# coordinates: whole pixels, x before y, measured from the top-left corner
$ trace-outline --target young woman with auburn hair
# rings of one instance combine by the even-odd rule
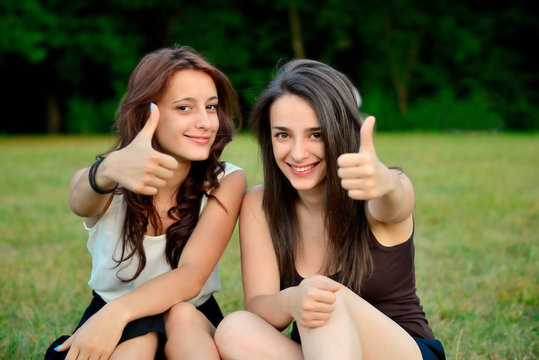
[[[212,336],[223,315],[212,294],[220,289],[218,262],[232,234],[246,186],[243,171],[234,165],[218,161],[223,149],[233,136],[235,118],[241,120],[236,93],[226,76],[189,47],[176,47],[158,50],[145,56],[132,73],[127,92],[120,105],[117,119],[118,141],[111,150],[101,155],[91,167],[80,170],[73,176],[70,193],[70,205],[74,213],[84,218],[84,225],[89,234],[88,248],[92,256],[92,271],[89,284],[93,291],[93,299],[72,336],[65,336],[52,343],[45,358],[88,359],[159,359],[220,359]]]

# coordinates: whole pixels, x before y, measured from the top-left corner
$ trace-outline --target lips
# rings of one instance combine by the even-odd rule
[[[298,165],[287,164],[292,171],[298,175],[307,175],[311,173],[312,172],[311,170],[315,168],[319,163],[319,162],[315,163],[314,163],[306,165],[296,166]]]
[[[209,136],[196,136],[184,135],[188,138],[200,144],[206,144],[209,142],[210,138]]]

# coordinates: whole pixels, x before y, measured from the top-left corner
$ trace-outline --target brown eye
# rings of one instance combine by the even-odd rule
[[[181,105],[177,107],[177,109],[183,112],[189,111],[190,110],[190,106],[186,105]]]

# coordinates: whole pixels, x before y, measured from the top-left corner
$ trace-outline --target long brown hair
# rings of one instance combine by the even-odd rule
[[[344,153],[357,152],[360,146],[360,135],[361,121],[354,87],[347,77],[325,64],[311,60],[293,60],[282,67],[275,78],[257,100],[250,118],[251,125],[258,139],[262,156],[264,172],[264,187],[263,204],[279,266],[281,281],[285,287],[292,284],[295,272],[295,259],[300,243],[301,235],[296,210],[298,194],[276,164],[272,146],[269,114],[272,104],[281,97],[288,94],[296,95],[307,101],[314,110],[320,122],[321,132],[324,144],[327,167],[324,196],[324,222],[330,240],[322,272],[326,275],[337,274],[337,280],[358,293],[362,283],[372,270],[372,260],[369,249],[371,234],[365,211],[365,202],[350,199],[341,185],[337,173],[337,157]]]
[[[150,103],[157,103],[166,90],[172,77],[178,71],[186,69],[203,71],[213,79],[217,90],[219,105],[217,109],[219,128],[208,158],[202,161],[193,161],[188,176],[177,191],[176,199],[177,205],[168,210],[168,216],[176,220],[166,231],[166,259],[172,268],[176,268],[183,249],[198,221],[201,200],[211,189],[219,186],[217,177],[225,169],[219,158],[226,144],[231,141],[234,131],[234,119],[241,125],[241,116],[237,94],[226,76],[203,58],[191,48],[183,46],[157,50],[143,57],[134,70],[130,78],[127,91],[120,104],[116,118],[116,125],[118,136],[116,143],[109,152],[123,148],[130,144],[144,126],[149,117]],[[137,255],[140,261],[136,272],[131,279],[120,279],[125,282],[130,281],[138,277],[146,265],[146,258],[143,242],[149,222],[157,229],[162,225],[151,196],[137,194],[122,187],[118,193],[123,193],[127,208],[122,234],[122,247],[121,258],[116,260],[119,264]]]

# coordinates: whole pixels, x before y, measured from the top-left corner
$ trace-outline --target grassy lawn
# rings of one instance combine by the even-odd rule
[[[445,343],[448,359],[536,359],[539,355],[539,288],[538,284],[539,230],[539,134],[392,134],[380,133],[374,137],[379,158],[388,165],[403,167],[414,182],[416,193],[416,274],[420,297],[435,334]],[[79,218],[70,212],[68,205],[68,187],[71,176],[77,169],[91,164],[94,155],[107,148],[112,142],[111,137],[0,137],[0,359],[41,359],[48,344],[59,335],[70,333],[92,296],[87,285],[91,264],[86,245],[87,234]],[[235,232],[221,262],[223,290],[216,296],[226,313],[243,307],[238,240]],[[223,159],[244,167],[250,187],[261,181],[261,167],[255,142],[247,135],[241,134],[227,147]]]

